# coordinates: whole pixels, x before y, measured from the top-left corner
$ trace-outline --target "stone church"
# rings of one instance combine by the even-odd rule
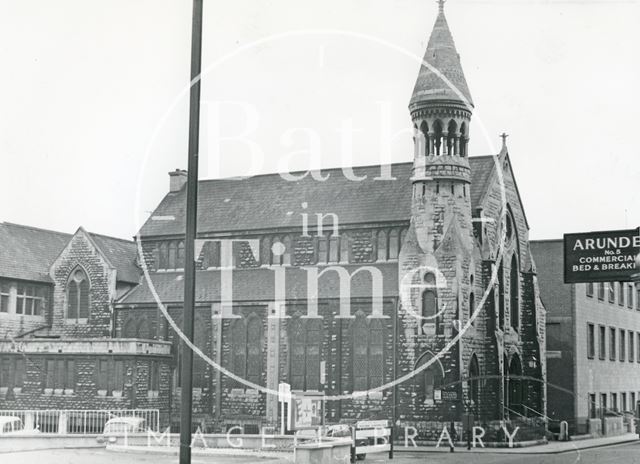
[[[499,424],[522,430],[516,440],[542,435],[546,403],[544,338],[545,317],[528,240],[529,226],[514,176],[506,143],[497,155],[471,156],[468,152],[473,103],[441,2],[422,65],[408,107],[415,132],[413,162],[353,168],[363,180],[355,181],[336,168],[321,171],[329,179],[319,182],[308,175],[292,182],[275,173],[243,179],[204,180],[199,183],[195,345],[212,360],[248,383],[233,379],[196,355],[194,359],[194,420],[212,433],[240,426],[249,434],[263,426],[279,424],[278,398],[253,386],[277,390],[280,383],[288,383],[295,394],[327,395],[323,421],[332,423],[385,418],[397,425],[416,427],[419,442],[436,441],[444,424],[459,423],[465,413],[473,413],[477,424],[487,426],[487,438],[499,439]],[[179,326],[182,318],[186,184],[186,171],[170,172],[170,190],[139,232],[142,258],[129,246],[129,262],[137,262],[138,275],[117,293],[114,280],[109,311],[79,319],[78,324],[99,324],[100,329],[81,336],[138,341],[156,354],[157,395],[144,395],[144,402],[161,408],[162,423],[178,425],[181,356],[179,339],[160,312],[158,298]],[[66,318],[70,281],[67,267],[56,273],[50,319]],[[125,369],[126,385],[147,384],[148,368],[140,371]],[[90,236],[80,230],[78,242],[93,244]],[[37,330],[19,336],[28,343]],[[61,339],[74,336],[67,324]],[[122,397],[136,394],[124,387]],[[38,376],[32,373],[34,396]],[[22,407],[17,398],[11,407]]]

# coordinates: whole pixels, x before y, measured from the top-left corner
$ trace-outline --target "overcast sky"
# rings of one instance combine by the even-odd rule
[[[0,154],[2,162],[0,220],[71,232],[81,225],[90,231],[130,238],[168,190],[170,169],[186,168],[188,107],[185,91],[189,75],[191,2],[174,0],[34,0],[27,2],[0,0],[0,53],[3,71],[0,75]],[[640,1],[580,1],[448,0],[446,12],[475,104],[474,121],[471,130],[471,155],[492,154],[500,147],[498,134],[506,130],[512,162],[534,238],[560,238],[564,232],[640,227],[640,162],[637,125],[640,118],[640,64],[638,60]],[[421,0],[263,0],[221,1],[205,0],[202,151],[201,178],[279,171],[284,164],[296,169],[375,164],[385,160],[381,148],[382,117],[388,117],[391,133],[402,133],[391,144],[392,162],[411,160],[412,150],[407,107],[424,50],[437,13],[437,2]],[[220,136],[229,138],[245,130],[265,159],[251,173],[247,144],[220,141],[220,167],[215,167],[216,147],[212,141],[216,101],[229,101],[220,106]],[[308,156],[309,139],[299,128],[313,128],[317,149],[314,156]],[[353,125],[352,156],[345,148],[345,123]]]

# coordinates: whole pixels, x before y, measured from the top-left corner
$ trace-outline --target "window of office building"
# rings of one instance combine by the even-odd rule
[[[599,326],[599,359],[601,360],[605,360],[606,356],[606,330],[605,326]]]
[[[590,359],[594,358],[595,354],[595,328],[594,324],[589,323],[587,326],[587,355]]]
[[[616,329],[614,328],[610,328],[609,331],[609,348],[610,354],[609,358],[612,362],[616,360]]]
[[[619,352],[619,360],[621,361],[625,361],[626,345],[626,331],[622,329],[620,329],[620,333],[619,344],[620,345]]]

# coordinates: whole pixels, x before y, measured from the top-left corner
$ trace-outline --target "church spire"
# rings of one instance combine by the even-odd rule
[[[472,100],[451,32],[444,13],[445,0],[438,0],[439,12],[431,34],[410,102],[410,109],[432,101],[453,101],[473,106]],[[444,76],[449,82],[442,79],[440,75]],[[430,66],[423,64],[427,62]]]

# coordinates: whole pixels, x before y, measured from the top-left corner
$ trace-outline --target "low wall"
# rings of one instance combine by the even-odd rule
[[[69,448],[89,448],[104,447],[104,445],[97,442],[96,435],[71,435],[49,434],[34,434],[32,435],[22,435],[0,436],[0,453],[12,452],[30,450],[56,449]]]
[[[589,419],[588,422],[588,433],[593,437],[598,437],[603,435],[602,423],[602,419]]]
[[[603,434],[606,436],[613,436],[622,434],[627,432],[623,425],[623,418],[618,416],[614,417],[605,417],[603,423]]]
[[[319,443],[302,444],[295,447],[295,464],[311,464],[340,463],[342,464],[350,462],[352,440],[348,439],[331,439],[327,438]]]

